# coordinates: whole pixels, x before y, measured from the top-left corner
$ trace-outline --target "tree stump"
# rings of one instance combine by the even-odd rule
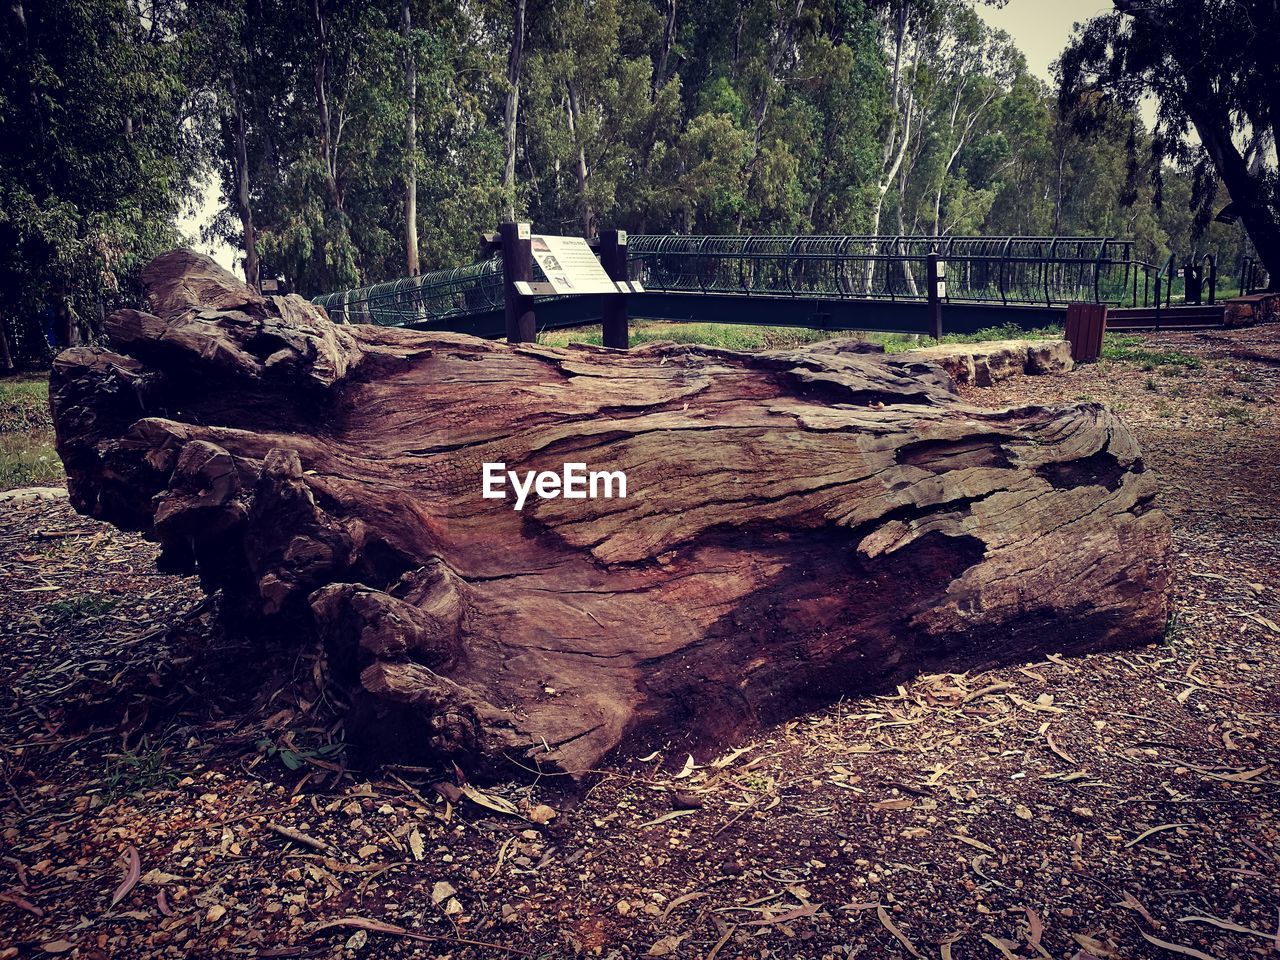
[[[676,741],[694,752],[718,748],[749,730],[854,692],[876,690],[924,670],[963,670],[1061,652],[1091,651],[1154,642],[1165,628],[1169,527],[1130,431],[1101,404],[985,410],[964,404],[940,368],[839,341],[757,355],[669,343],[622,351],[484,342],[467,336],[329,323],[322,310],[295,297],[260,296],[192,251],[171,251],[145,268],[146,310],[120,310],[106,320],[111,348],[77,347],[58,356],[52,376],[52,406],[75,509],[158,540],[164,570],[197,574],[229,614],[260,625],[287,624],[318,637],[365,706],[371,734],[413,753],[452,758],[474,770],[514,762],[582,774],[615,752]],[[511,500],[482,497],[483,464],[560,473],[566,461],[626,474],[626,498]]]

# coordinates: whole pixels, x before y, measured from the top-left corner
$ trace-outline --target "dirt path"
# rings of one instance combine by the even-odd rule
[[[432,786],[442,775],[401,769],[370,777],[343,768],[342,712],[314,656],[255,651],[217,634],[195,584],[155,574],[151,545],[74,515],[64,501],[0,504],[0,805],[0,957],[59,955],[88,957],[531,956],[1095,958],[1273,956],[1280,947],[1280,465],[1280,329],[1151,336],[1113,346],[1112,359],[1063,377],[1025,378],[972,394],[982,405],[1092,399],[1116,405],[1136,428],[1176,528],[1175,615],[1165,645],[1117,654],[1044,661],[982,674],[926,676],[885,696],[845,702],[767,732],[712,764],[688,768],[680,744],[654,744],[654,756],[613,768],[576,802],[545,779],[531,786],[504,785],[451,803]],[[560,814],[545,825],[498,811],[508,803],[526,814],[547,803]]]

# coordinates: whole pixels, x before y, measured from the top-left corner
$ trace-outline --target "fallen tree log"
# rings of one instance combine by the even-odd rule
[[[202,256],[174,250],[145,269],[146,310],[120,310],[106,320],[111,349],[79,347],[57,357],[50,396],[75,509],[159,540],[163,569],[200,575],[205,590],[222,591],[227,614],[255,624],[290,623],[313,630],[369,709],[373,736],[478,767],[511,759],[581,773],[617,750],[676,740],[693,750],[719,746],[749,729],[859,690],[872,690],[923,670],[972,668],[1057,653],[1150,643],[1164,631],[1169,527],[1130,431],[1100,404],[985,410],[964,405],[937,366],[873,353],[847,340],[757,355],[666,343],[625,352],[486,342],[465,336],[334,324],[298,297],[259,297]],[[483,497],[484,464],[561,474],[567,462],[625,474],[626,497],[502,499]]]

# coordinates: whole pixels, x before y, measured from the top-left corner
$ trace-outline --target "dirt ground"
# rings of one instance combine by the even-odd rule
[[[1115,405],[1135,428],[1175,526],[1174,614],[1164,644],[1107,655],[1026,663],[975,675],[928,675],[883,696],[845,701],[773,729],[699,765],[671,743],[602,772],[582,797],[552,779],[457,790],[452,773],[418,769],[353,770],[343,744],[343,705],[316,655],[281,638],[267,651],[220,633],[195,583],[155,574],[151,544],[74,514],[65,501],[0,502],[0,958],[57,955],[77,957],[792,957],[1093,958],[1274,956],[1280,948],[1280,328],[1155,335],[1113,342],[1108,359],[1059,377],[1025,377],[968,393],[980,405],[1097,400]]]

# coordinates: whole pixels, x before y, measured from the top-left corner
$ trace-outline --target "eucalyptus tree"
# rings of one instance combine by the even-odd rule
[[[105,306],[132,293],[139,265],[176,240],[175,218],[191,195],[200,157],[186,115],[185,51],[172,26],[176,4],[157,2],[140,11],[125,0],[47,0],[37,3],[10,0],[0,32],[0,318],[9,352],[18,359],[37,357],[47,351],[46,336],[65,346],[92,329]]]
[[[973,195],[965,178],[953,176],[956,165],[969,145],[989,127],[994,105],[1011,84],[1019,69],[1025,69],[1021,56],[1006,33],[989,28],[971,6],[958,0],[948,0],[947,30],[943,33],[937,60],[938,108],[930,126],[935,157],[932,173],[932,193],[931,230],[935,236],[948,232],[962,221],[957,211],[944,219],[943,195],[950,191],[967,194],[971,203]],[[965,215],[972,217],[971,208]]]
[[[1060,100],[1065,114],[1083,97],[1096,95],[1133,109],[1145,95],[1154,95],[1158,105],[1150,149],[1155,161],[1150,170],[1157,183],[1165,174],[1167,159],[1191,171],[1195,186],[1193,197],[1202,224],[1209,221],[1220,181],[1232,200],[1224,216],[1241,220],[1274,284],[1280,284],[1280,173],[1277,169],[1276,148],[1280,125],[1280,6],[1273,0],[1114,0],[1114,11],[1091,19],[1077,34],[1061,59]]]

